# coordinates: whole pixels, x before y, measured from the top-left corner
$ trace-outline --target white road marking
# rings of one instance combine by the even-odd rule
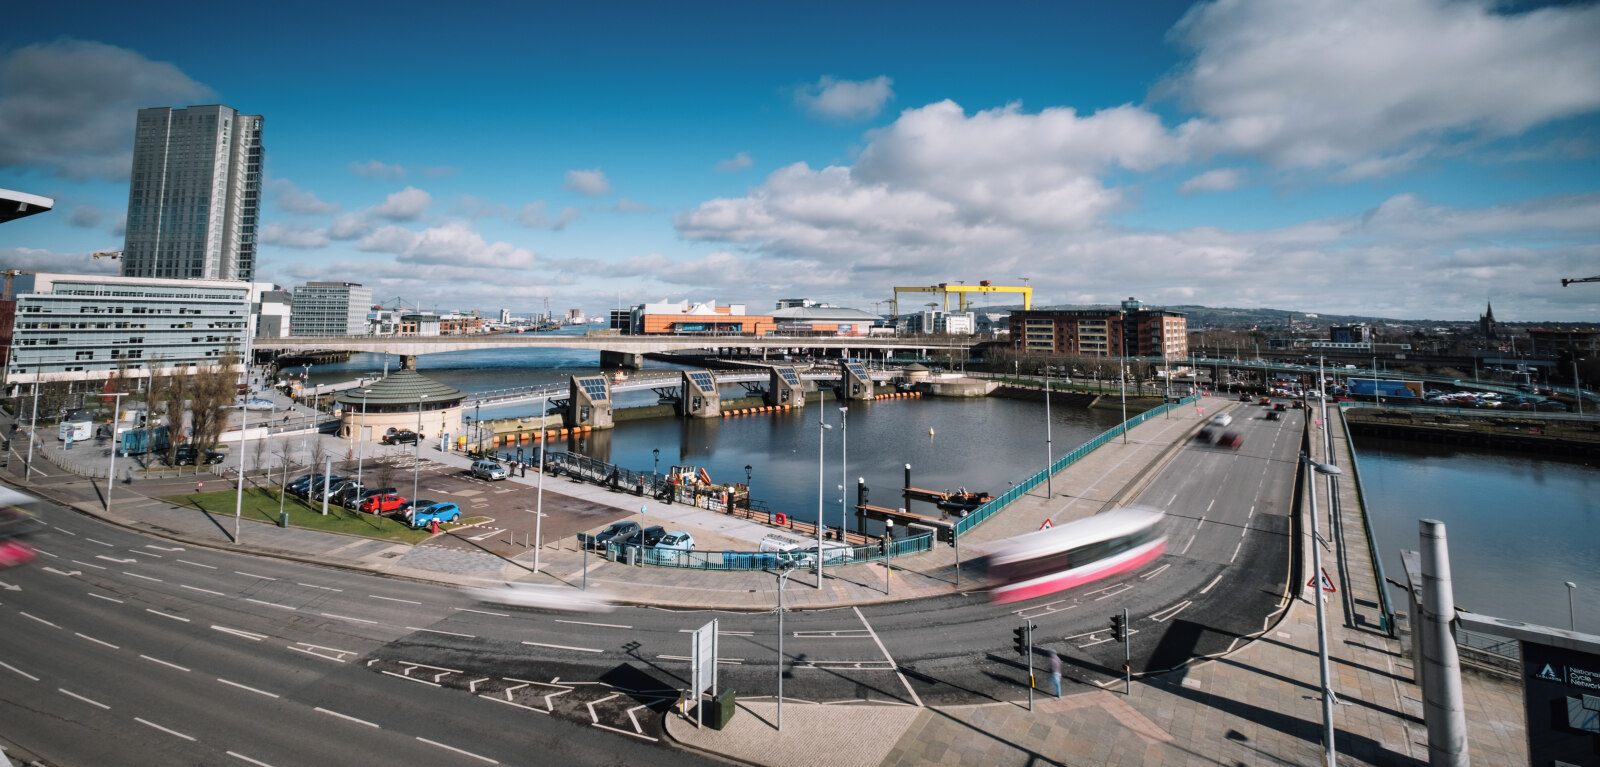
[[[261,690],[225,679],[221,678],[217,678],[218,682],[232,686],[272,698],[279,698],[279,695]]]
[[[657,659],[662,659],[680,661],[692,661],[692,658],[688,656],[664,655],[657,655]],[[732,665],[742,665],[744,659],[720,658],[716,659],[719,664]]]
[[[87,592],[90,596],[121,604],[124,603],[123,600],[119,600],[111,597],[92,592]]]
[[[72,692],[63,688],[58,688],[58,691],[69,696],[79,700],[101,708],[108,711],[111,708],[107,705]]]
[[[168,547],[151,544],[145,544],[144,548],[156,549],[157,550],[171,552],[184,551],[184,547]]]
[[[1197,525],[1197,530],[1203,527],[1204,521],[1206,520],[1206,516],[1202,514]]]
[[[1237,545],[1236,543],[1236,548],[1229,560],[1229,564],[1232,564],[1236,559],[1242,548],[1242,539]]]
[[[176,561],[182,563],[198,567],[209,569],[218,569],[217,567],[213,566],[181,559],[177,559]]]
[[[600,653],[604,651],[599,649],[575,647],[541,643],[528,641],[523,641],[522,644],[526,645],[537,646],[556,649],[595,653]]]
[[[368,594],[368,596],[371,598],[389,601],[400,602],[416,605],[420,605],[423,603],[416,601]]]
[[[879,638],[861,613],[858,607],[851,607],[891,666],[895,668],[897,677],[901,680],[905,688],[918,708],[922,708],[923,704],[903,674],[898,671],[898,667]]]
[[[245,601],[292,611],[298,609],[290,606],[274,603],[252,598],[245,598]]]
[[[98,565],[77,560],[71,560],[76,564],[102,570],[108,569],[104,566]]]
[[[162,660],[146,655],[140,654],[141,658],[185,672],[189,672],[190,669],[179,665]]]
[[[170,729],[138,717],[134,717],[135,720],[150,727],[187,740],[192,742],[197,740],[193,737]]]
[[[78,534],[69,530],[60,527],[55,525],[50,525],[60,532],[73,536],[77,536]]]
[[[114,649],[121,649],[116,645],[112,644],[78,632],[74,632],[76,636],[101,645]]]
[[[101,545],[109,547],[114,547],[114,545],[110,543],[104,542],[96,539],[86,538],[87,541]]]
[[[161,579],[142,575],[126,571],[123,571],[124,574],[130,576],[156,582],[162,582]]]
[[[726,631],[720,630],[716,633],[721,636],[753,636],[755,632],[747,631]],[[695,633],[695,630],[691,629],[680,629],[678,633]]]
[[[1094,601],[1100,601],[1120,594],[1134,587],[1130,584],[1123,584],[1121,588],[1096,598]]]
[[[492,764],[498,764],[500,763],[496,760],[476,754],[451,746],[427,739],[420,736],[416,736],[417,740],[470,757]]]
[[[279,579],[266,576],[257,575],[241,571],[233,571],[237,574],[258,579],[271,581],[275,581]]]
[[[217,596],[226,596],[222,592],[180,584],[180,588],[211,594]]]
[[[272,767],[272,765],[257,760],[232,751],[227,751],[226,754],[235,758],[257,766],[258,767]]]
[[[145,556],[159,558],[165,558],[160,555],[145,551],[141,551],[134,549],[128,549],[129,553],[133,553],[137,554],[141,556]]]
[[[1170,567],[1170,562],[1146,574],[1139,576],[1142,579],[1147,579],[1160,573],[1169,567]]]
[[[356,723],[365,725],[377,729],[382,729],[378,724],[333,711],[319,707],[317,707],[313,710],[323,713],[347,720]]]
[[[1175,606],[1156,613],[1151,614],[1149,617],[1156,622],[1164,622],[1172,618],[1192,603],[1189,599]],[[1164,617],[1156,617],[1164,615]]]
[[[225,627],[213,624],[210,628],[254,641],[260,641],[266,638],[266,635]]]
[[[385,670],[381,670],[383,674],[435,687],[443,687],[440,684],[426,680],[416,678]]]
[[[298,642],[297,644],[311,649],[306,649],[296,646],[291,646],[287,649],[297,651],[317,657],[342,663],[346,662],[342,656],[349,655],[355,655],[354,651],[348,651],[315,645],[304,642]],[[324,651],[337,654],[340,657],[332,657],[316,652],[318,650]]]
[[[408,630],[442,634],[447,635],[468,638],[477,638],[473,635],[432,629],[406,626]]]
[[[1221,573],[1215,579],[1199,592],[1201,595],[1205,594],[1219,582],[1223,576]]]
[[[1214,497],[1209,504],[1206,510],[1208,512],[1213,509],[1215,502]],[[1202,516],[1202,523],[1205,517]]]
[[[612,624],[565,620],[558,619],[553,622],[561,623],[599,627],[605,627],[623,629],[632,629],[632,626]]]
[[[59,555],[46,551],[35,546],[33,549],[35,552],[49,556],[55,558],[59,558]]]
[[[60,629],[59,626],[49,621],[33,615],[25,611],[19,611],[20,614],[51,627]]]
[[[0,667],[3,667],[19,675],[36,682],[40,680],[39,677],[34,676],[23,671],[0,660]]]
[[[325,613],[320,613],[321,616],[346,620],[361,623],[372,624],[376,625],[377,621],[365,620],[341,615]]]
[[[509,614],[485,611],[473,609],[455,607],[454,610],[500,617],[510,617]]]
[[[1196,538],[1198,534],[1193,534],[1180,553],[1180,556],[1185,555]]]
[[[297,585],[336,592],[341,592],[344,590],[341,589],[330,587],[313,584],[303,583],[298,583]]]

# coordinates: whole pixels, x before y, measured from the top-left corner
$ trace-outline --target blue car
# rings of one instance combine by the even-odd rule
[[[455,503],[440,503],[428,507],[424,507],[413,510],[409,517],[410,527],[417,528],[425,527],[432,521],[437,519],[440,523],[457,522],[462,514],[459,508]]]

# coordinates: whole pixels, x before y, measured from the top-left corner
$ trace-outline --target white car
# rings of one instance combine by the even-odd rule
[[[1230,414],[1224,413],[1216,415],[1212,420],[1212,425],[1218,427],[1225,427],[1231,424],[1233,419]]]
[[[482,603],[529,609],[591,613],[604,613],[614,610],[612,599],[608,593],[597,590],[580,590],[573,587],[519,582],[508,582],[500,586],[467,588],[466,593]]]
[[[270,400],[259,398],[250,398],[244,404],[244,409],[250,411],[268,411],[275,410],[276,406],[274,402]]]

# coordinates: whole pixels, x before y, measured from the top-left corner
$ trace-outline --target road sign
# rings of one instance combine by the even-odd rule
[[[1326,571],[1324,567],[1321,572],[1321,587],[1323,591],[1330,592],[1335,592],[1337,591]],[[1317,586],[1317,577],[1314,576],[1307,584],[1308,588]]]
[[[1047,518],[1040,527],[1039,530],[1042,531],[1053,527],[1051,520]]]

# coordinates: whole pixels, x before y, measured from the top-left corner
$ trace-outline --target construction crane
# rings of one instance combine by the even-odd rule
[[[1600,276],[1592,276],[1592,277],[1568,279],[1564,277],[1561,281],[1563,287],[1567,286],[1574,283],[1600,282]]]
[[[123,256],[123,251],[119,250],[112,251],[104,251],[94,252],[91,256],[95,259],[105,258],[118,259]]]
[[[958,297],[958,312],[967,312],[968,293],[1020,293],[1023,298],[1024,310],[1031,309],[1031,298],[1033,290],[1030,286],[995,286],[988,280],[983,280],[977,285],[971,285],[942,283],[932,286],[894,287],[895,298],[890,304],[897,317],[899,293],[935,293],[943,295],[944,310],[949,311],[949,295],[953,293]]]

